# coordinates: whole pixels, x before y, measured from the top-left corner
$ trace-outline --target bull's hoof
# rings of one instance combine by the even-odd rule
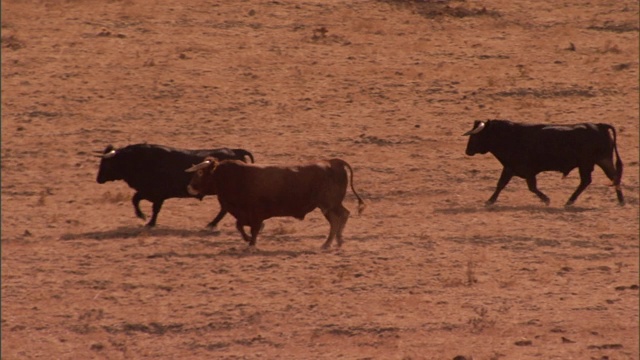
[[[488,200],[483,204],[487,207],[490,207],[494,205],[495,204],[495,200],[491,201],[493,200]]]
[[[574,203],[574,201],[569,200],[565,205],[565,207],[571,207]]]
[[[330,249],[331,246],[333,242],[333,239],[327,239],[323,244],[321,247],[322,250],[326,250]]]
[[[221,233],[222,232],[215,227],[207,227],[209,234],[214,235],[220,235]]]
[[[245,253],[255,253],[259,252],[255,245],[248,245],[244,250]]]

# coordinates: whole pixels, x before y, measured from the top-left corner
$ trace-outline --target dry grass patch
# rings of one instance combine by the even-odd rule
[[[5,48],[13,50],[18,50],[22,48],[26,47],[26,43],[15,36],[14,35],[11,35],[7,36],[2,36],[1,39],[2,48]]]
[[[379,0],[399,8],[408,9],[417,14],[430,19],[442,17],[464,18],[469,17],[486,16],[496,18],[502,16],[499,12],[494,10],[490,10],[485,7],[480,8],[476,7],[472,7],[462,2],[462,5],[449,5],[457,1],[433,1],[411,0]]]
[[[125,201],[129,201],[130,197],[130,195],[126,193],[122,192],[116,192],[112,193],[111,191],[105,191],[107,192],[103,193],[100,199],[102,203],[115,203],[115,204],[124,202]]]

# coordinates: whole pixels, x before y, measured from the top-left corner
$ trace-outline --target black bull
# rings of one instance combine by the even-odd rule
[[[169,198],[181,198],[194,197],[202,200],[203,196],[195,196],[188,193],[187,188],[191,178],[191,174],[185,173],[185,169],[202,162],[206,157],[214,157],[220,160],[226,160],[233,159],[245,161],[247,155],[254,162],[253,155],[244,149],[231,149],[227,148],[192,150],[180,149],[165,146],[148,144],[136,144],[117,149],[110,145],[102,152],[100,165],[97,177],[97,182],[102,184],[108,181],[123,180],[136,191],[132,197],[132,201],[136,216],[145,220],[145,216],[140,209],[139,204],[142,199],[152,202],[152,216],[146,226],[151,227],[155,226],[157,218],[164,201]],[[207,226],[213,228],[227,213],[222,208],[218,214]]]
[[[565,176],[577,167],[580,175],[580,183],[565,205],[572,205],[578,197],[592,181],[591,174],[596,164],[600,167],[615,186],[617,197],[620,205],[625,204],[620,185],[623,167],[617,148],[615,128],[611,125],[586,123],[570,125],[520,124],[505,120],[489,120],[485,121],[475,121],[473,129],[463,135],[470,135],[466,150],[467,155],[491,153],[504,165],[496,189],[486,204],[494,204],[500,193],[514,175],[525,179],[530,191],[536,194],[545,204],[549,205],[550,199],[537,188],[536,175],[544,171],[559,171]],[[614,167],[613,156],[615,151],[616,162]],[[613,134],[613,139],[609,134],[610,129]]]

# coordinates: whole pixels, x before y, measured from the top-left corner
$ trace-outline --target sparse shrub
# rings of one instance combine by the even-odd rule
[[[327,27],[319,27],[321,28],[314,29],[312,38],[313,40],[317,40],[323,38],[325,38],[328,31],[326,28]]]
[[[494,326],[496,321],[488,318],[488,311],[486,307],[482,306],[477,306],[473,308],[473,309],[477,316],[473,317],[468,320],[468,324],[471,325],[471,331],[474,333],[479,333],[486,329]]]

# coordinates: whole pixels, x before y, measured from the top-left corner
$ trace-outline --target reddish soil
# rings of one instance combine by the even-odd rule
[[[463,359],[638,359],[639,183],[638,2],[625,0],[487,1],[164,1],[4,0],[2,12],[2,359],[246,359]],[[349,192],[344,205],[352,211],[341,250],[320,251],[329,227],[318,210],[302,221],[286,218],[268,219],[255,252],[247,252],[230,216],[222,220],[218,235],[203,229],[219,208],[215,197],[167,200],[154,230],[145,229],[130,205],[131,189],[123,182],[95,183],[99,160],[91,154],[109,144],[120,146],[143,142],[190,148],[230,146],[249,149],[260,163],[292,164],[339,156],[353,165],[355,186],[369,207],[357,216],[355,197]],[[562,181],[560,173],[541,173],[537,183],[552,198],[550,207],[539,202],[521,179],[513,179],[494,207],[485,208],[502,168],[492,155],[465,156],[466,132],[477,118],[551,123],[606,122],[618,128],[618,148],[625,165],[623,188],[628,204],[620,208],[605,173],[596,168],[593,183],[570,209],[562,206],[579,182],[577,170]]]

